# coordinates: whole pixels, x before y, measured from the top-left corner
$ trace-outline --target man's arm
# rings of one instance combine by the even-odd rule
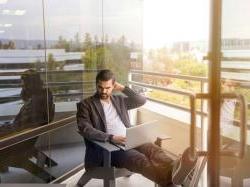
[[[77,115],[76,113],[77,119],[78,128],[79,130],[81,135],[88,139],[92,140],[103,141],[109,141],[111,137],[112,136],[108,134],[97,129],[92,126],[92,123],[90,118],[90,114],[88,108],[88,106],[83,102],[79,102],[81,103],[77,103]]]
[[[146,102],[146,98],[143,96],[137,93],[128,87],[116,82],[115,81],[114,90],[119,91],[120,91],[126,95],[127,97],[125,99],[125,103],[127,107],[128,110],[136,108],[141,106],[145,104]]]

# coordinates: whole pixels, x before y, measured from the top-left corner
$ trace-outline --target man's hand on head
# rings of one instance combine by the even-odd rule
[[[123,91],[125,87],[125,86],[117,82],[114,83],[114,87],[113,91]]]
[[[111,142],[112,141],[113,143],[120,144],[125,144],[126,142],[126,137],[122,136],[112,136]]]

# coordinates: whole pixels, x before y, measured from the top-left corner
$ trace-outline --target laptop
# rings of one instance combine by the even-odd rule
[[[141,124],[134,126],[131,127],[126,129],[126,141],[125,145],[118,144],[114,144],[118,147],[123,150],[127,150],[132,149],[146,143],[150,143],[154,142],[159,135],[162,135],[162,131],[161,124],[160,126],[157,122],[157,120],[152,120],[154,121],[145,122]]]

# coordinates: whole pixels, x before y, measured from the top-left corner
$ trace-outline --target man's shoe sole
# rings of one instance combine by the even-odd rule
[[[185,180],[190,173],[194,168],[196,164],[197,160],[197,158],[193,160],[191,159],[189,154],[190,150],[190,148],[187,148],[183,153],[180,159],[177,163],[177,165],[173,168],[172,177],[172,182],[177,185],[181,185]]]

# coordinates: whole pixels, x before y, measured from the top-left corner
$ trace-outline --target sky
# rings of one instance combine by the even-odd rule
[[[124,35],[129,42],[134,41],[135,43],[142,44],[146,48],[164,46],[174,41],[201,41],[208,40],[209,28],[209,0],[44,0],[45,8],[45,22],[46,38],[49,40],[57,40],[60,35],[67,39],[73,39],[75,34],[78,32],[82,38],[86,32],[100,36],[107,34],[110,40],[113,38],[118,38]],[[11,39],[38,40],[43,40],[43,33],[42,0],[0,0],[0,38]],[[250,38],[250,25],[249,23],[250,13],[249,9],[250,5],[250,0],[228,0],[223,2],[222,29],[222,36],[225,38]]]
[[[145,0],[144,3],[144,40],[144,44],[146,47],[163,45],[170,42],[177,41],[188,41],[207,40],[208,34],[208,27],[209,15],[208,0],[153,0]]]

